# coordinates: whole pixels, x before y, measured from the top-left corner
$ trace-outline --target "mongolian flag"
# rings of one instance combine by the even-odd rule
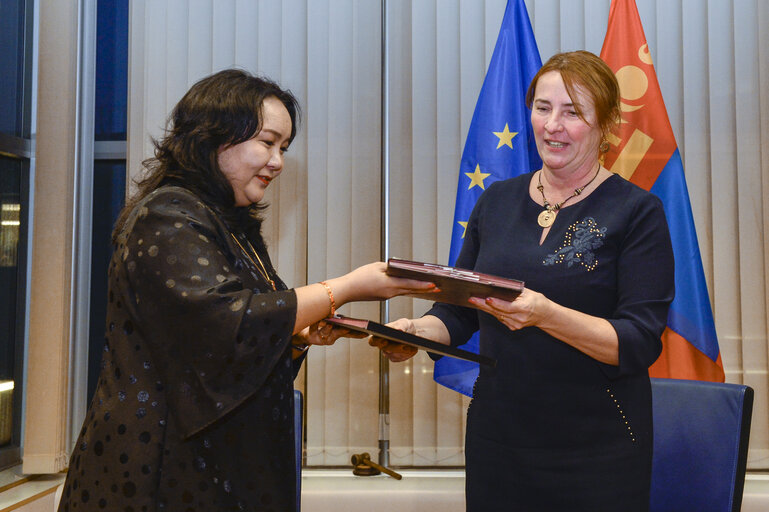
[[[525,104],[525,95],[530,81],[542,65],[524,0],[508,0],[494,51],[476,105],[461,160],[449,261],[449,265],[453,265],[461,250],[466,224],[475,203],[481,194],[491,183],[538,169],[542,166],[530,125],[530,112]],[[434,377],[436,382],[469,396],[479,371],[478,364],[446,357],[435,362]],[[460,348],[478,353],[479,349],[477,332],[471,340]]]
[[[675,298],[671,305],[667,327],[662,336],[663,348],[661,356],[650,369],[650,376],[657,377],[702,380],[724,382],[724,373],[700,255],[682,162],[667,114],[638,12],[634,0],[612,0],[606,36],[600,56],[614,72],[620,85],[622,118],[619,128],[609,137],[610,149],[605,158],[604,166],[658,196],[663,202],[672,240],[675,259]]]

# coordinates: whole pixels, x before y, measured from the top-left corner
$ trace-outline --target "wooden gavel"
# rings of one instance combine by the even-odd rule
[[[371,475],[372,473],[365,470],[370,468],[386,474],[398,480],[402,479],[402,475],[371,460],[369,453],[365,452],[364,453],[351,455],[351,461],[354,467],[353,472],[357,475]]]

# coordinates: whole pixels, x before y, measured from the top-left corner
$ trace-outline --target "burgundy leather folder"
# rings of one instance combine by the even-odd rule
[[[467,300],[471,297],[493,297],[510,301],[514,300],[522,291],[524,287],[524,282],[469,270],[430,263],[419,262],[394,258],[389,258],[387,264],[386,274],[393,276],[432,282],[442,291],[410,295],[416,297],[439,302],[444,302],[462,306],[473,307]]]

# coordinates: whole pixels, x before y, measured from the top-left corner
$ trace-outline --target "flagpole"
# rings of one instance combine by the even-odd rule
[[[387,0],[382,0],[381,24],[381,139],[381,232],[380,249],[382,261],[387,261],[389,254],[390,227],[389,222],[389,201],[390,197],[389,178],[390,171],[389,148],[389,73],[388,47]],[[390,466],[389,455],[389,405],[390,401],[389,390],[389,361],[379,350],[379,425],[378,458],[379,464],[386,467]],[[385,324],[389,319],[389,301],[384,301],[380,308],[380,321]]]

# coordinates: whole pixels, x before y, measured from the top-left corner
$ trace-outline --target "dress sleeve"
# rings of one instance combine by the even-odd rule
[[[185,437],[191,436],[234,409],[258,390],[278,364],[290,364],[290,360],[281,356],[288,350],[296,315],[296,296],[293,290],[260,292],[259,286],[266,291],[265,281],[247,269],[242,261],[236,257],[225,227],[206,206],[190,193],[176,190],[155,195],[138,209],[119,241],[125,283],[113,292],[120,293],[134,325],[120,326],[125,329],[136,329],[147,344],[154,364],[161,377],[170,412],[175,415]]]
[[[672,246],[668,227],[661,201],[655,196],[648,194],[638,201],[620,250],[617,272],[618,286],[617,306],[609,321],[617,332],[619,343],[619,366],[601,365],[609,378],[646,371],[658,357],[662,350],[661,337],[666,325],[669,306],[674,296],[674,264]]]

